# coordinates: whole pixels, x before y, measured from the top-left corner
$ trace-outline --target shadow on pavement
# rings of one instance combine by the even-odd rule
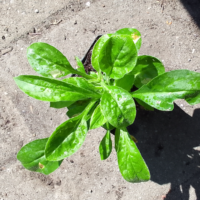
[[[194,189],[198,199],[200,199],[200,168],[197,166],[200,166],[200,109],[196,109],[192,117],[186,113],[176,105],[172,112],[164,112],[156,110],[154,112],[138,109],[137,116],[134,124],[128,127],[129,133],[135,136],[139,142],[137,144],[140,151],[150,170],[151,176],[151,180],[159,184],[164,184],[171,183],[171,189],[164,200],[182,199],[189,200],[189,190],[191,185]],[[199,147],[198,151],[195,147]]]
[[[200,0],[180,0],[180,1],[184,6],[188,12],[192,17],[200,29]]]

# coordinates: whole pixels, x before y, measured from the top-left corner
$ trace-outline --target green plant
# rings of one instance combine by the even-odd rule
[[[81,61],[76,57],[77,65],[80,67],[76,70],[72,68],[66,57],[55,48],[45,43],[35,43],[30,46],[27,53],[29,63],[35,71],[43,76],[22,75],[14,78],[15,81],[19,88],[28,95],[36,99],[43,101],[49,101],[51,107],[58,108],[67,107],[69,119],[56,128],[56,129],[49,138],[36,140],[24,146],[17,155],[18,159],[23,165],[27,169],[45,174],[49,174],[59,167],[63,159],[75,153],[82,145],[89,129],[94,129],[103,126],[107,131],[99,146],[100,158],[103,160],[109,157],[112,149],[112,143],[110,133],[112,129],[116,128],[115,135],[115,144],[120,172],[125,179],[130,182],[138,182],[150,180],[150,173],[135,143],[135,139],[129,135],[126,127],[130,125],[134,122],[136,114],[136,108],[134,100],[148,110],[159,109],[157,110],[170,111],[174,109],[173,101],[177,99],[185,99],[191,106],[200,102],[200,73],[193,72],[188,70],[177,70],[166,72],[162,63],[156,58],[144,55],[138,57],[138,52],[141,46],[141,36],[138,30],[129,28],[124,28],[113,34],[108,34],[104,35],[98,40],[93,49],[92,56],[92,65],[97,73],[91,72],[87,74]],[[76,74],[80,77],[72,77],[59,80],[55,79],[63,77],[69,74]],[[132,92],[130,91],[133,86],[138,89]]]

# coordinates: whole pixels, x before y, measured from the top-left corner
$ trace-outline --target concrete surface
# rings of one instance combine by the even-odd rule
[[[130,131],[138,140],[138,146],[150,169],[152,178],[148,183],[131,184],[123,180],[118,169],[116,155],[114,150],[107,161],[100,161],[98,146],[105,132],[102,128],[89,132],[85,142],[79,151],[69,158],[65,159],[59,169],[50,175],[46,176],[25,170],[17,160],[16,155],[20,148],[27,143],[38,138],[48,137],[58,125],[66,120],[66,109],[55,110],[49,107],[48,102],[41,102],[31,98],[21,92],[14,83],[13,77],[22,74],[36,74],[29,65],[26,58],[26,49],[31,43],[39,41],[46,42],[54,46],[64,53],[71,63],[75,66],[74,56],[82,57],[91,43],[97,35],[111,32],[124,27],[135,27],[142,33],[143,43],[140,53],[158,57],[165,65],[167,71],[177,69],[188,69],[200,72],[199,56],[200,48],[200,30],[183,6],[179,1],[162,1],[142,0],[132,1],[112,0],[90,1],[90,7],[85,6],[87,1],[56,1],[52,3],[48,1],[35,1],[31,4],[24,1],[1,1],[1,24],[9,25],[12,34],[10,38],[2,41],[1,46],[0,69],[0,168],[0,199],[9,200],[50,199],[73,200],[100,200],[104,199],[117,200],[163,200],[193,200],[200,199],[200,159],[200,144],[199,105],[190,106],[181,100],[177,100],[174,112],[146,112],[142,110],[138,110],[135,123],[129,127]],[[21,33],[15,33],[15,27],[12,23],[20,27]],[[13,16],[5,10],[11,6],[13,10]],[[4,26],[0,27],[1,38],[5,33]],[[25,16],[16,14],[19,9],[20,13],[26,11]],[[39,13],[35,13],[35,9],[39,9]],[[35,32],[40,34],[27,34]]]

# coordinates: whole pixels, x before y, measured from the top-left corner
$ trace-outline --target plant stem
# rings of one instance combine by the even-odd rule
[[[95,78],[88,75],[79,71],[74,69],[73,72],[74,73],[83,77],[87,79],[95,79]]]

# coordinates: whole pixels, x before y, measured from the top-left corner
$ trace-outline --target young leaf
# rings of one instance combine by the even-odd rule
[[[119,139],[115,141],[118,143],[116,148],[117,150],[117,155],[119,168],[121,173],[123,177],[126,181],[134,183],[139,182],[147,181],[150,179],[150,175],[149,170],[140,153],[136,145],[132,139],[130,138],[129,134],[126,129],[125,127],[123,130],[121,128],[118,132],[117,130],[116,133],[118,138]]]
[[[131,73],[126,74],[123,78],[119,79],[116,79],[114,82],[114,86],[117,86],[122,88],[128,91],[130,91],[134,84],[135,76],[135,75],[130,72]]]
[[[80,59],[76,56],[75,58],[78,66],[80,67],[77,69],[77,70],[81,72],[86,74],[84,66]]]
[[[14,79],[19,88],[25,93],[30,96],[36,99],[44,101],[56,102],[57,101],[75,101],[90,98],[99,98],[100,96],[97,92],[96,88],[91,84],[90,84],[83,78],[78,77],[74,78],[69,78],[62,81],[47,78],[38,76],[28,75],[23,75],[19,76],[14,78]]]
[[[66,121],[56,128],[56,129],[49,138],[46,145],[45,152],[46,159],[52,161],[57,161],[65,158],[70,156],[76,152],[82,145],[85,139],[88,130],[87,123],[87,119],[88,121],[87,115],[88,113],[95,103],[95,99],[89,103],[89,104],[84,111],[79,115]]]
[[[98,78],[98,77],[97,73],[96,73],[92,71],[89,73],[90,76],[96,79]]]
[[[132,28],[124,28],[122,29],[121,29],[117,31],[116,30],[116,34],[122,34],[131,36],[136,46],[137,50],[139,50],[141,46],[142,41],[140,32],[136,29]]]
[[[133,41],[130,36],[122,35],[114,35],[107,39],[107,40],[100,50],[99,59],[99,66],[102,71],[106,73],[107,76],[110,76],[110,78],[119,79],[123,77],[123,76],[131,71],[132,71],[136,64],[137,58],[137,50],[135,45]]]
[[[102,96],[100,104],[101,108],[101,110],[104,116],[110,124],[118,128],[125,127],[132,124],[134,121],[136,114],[136,109],[134,101],[130,94],[125,90],[121,88],[114,86],[104,86],[105,90]]]
[[[107,131],[99,146],[99,151],[101,159],[102,160],[104,160],[108,158],[112,150],[112,143],[110,133],[110,131]]]
[[[48,44],[40,42],[36,43],[34,43],[28,47],[27,53],[27,57],[30,64],[35,71],[45,77],[52,78],[57,78],[62,77],[74,72],[75,71],[70,64],[66,57],[58,50],[54,47]]]
[[[100,69],[99,66],[99,54],[101,49],[105,42],[109,39],[112,34],[108,34],[104,35],[101,37],[100,38],[95,44],[93,49],[92,54],[91,60],[93,68],[94,68],[98,73]]]
[[[87,100],[83,100],[77,101],[68,107],[68,112],[66,113],[69,118],[71,118],[77,115],[78,115],[83,112],[87,105],[89,104],[90,100],[91,99],[85,99]]]
[[[100,105],[98,105],[94,111],[91,118],[90,123],[90,129],[95,129],[100,127],[104,124],[105,124],[107,120],[106,119],[102,113],[101,110]]]
[[[59,109],[62,108],[67,107],[73,104],[75,102],[73,101],[60,101],[58,102],[50,102],[50,107]]]
[[[62,160],[60,161],[54,161],[56,162],[46,160],[44,153],[44,151],[48,138],[44,138],[46,139],[39,139],[31,142],[22,147],[20,151],[19,152],[18,151],[17,158],[22,164],[25,168],[31,171],[39,172],[46,175],[50,174],[58,168],[62,162]]]
[[[175,70],[173,71],[167,72],[155,78],[147,84],[142,86],[141,88],[136,91],[132,93],[132,96],[139,99],[143,101],[149,105],[159,110],[170,111],[174,109],[173,101],[177,99],[185,99],[189,104],[193,105],[199,103],[200,103],[200,73],[194,72],[187,70]]]
[[[165,69],[161,61],[154,57],[150,56],[142,55],[144,56],[138,56],[138,58],[137,63],[135,67],[131,73],[135,75],[135,80],[134,85],[138,88],[139,88],[143,85],[146,84],[154,78],[159,75],[163,74],[165,71]]]

